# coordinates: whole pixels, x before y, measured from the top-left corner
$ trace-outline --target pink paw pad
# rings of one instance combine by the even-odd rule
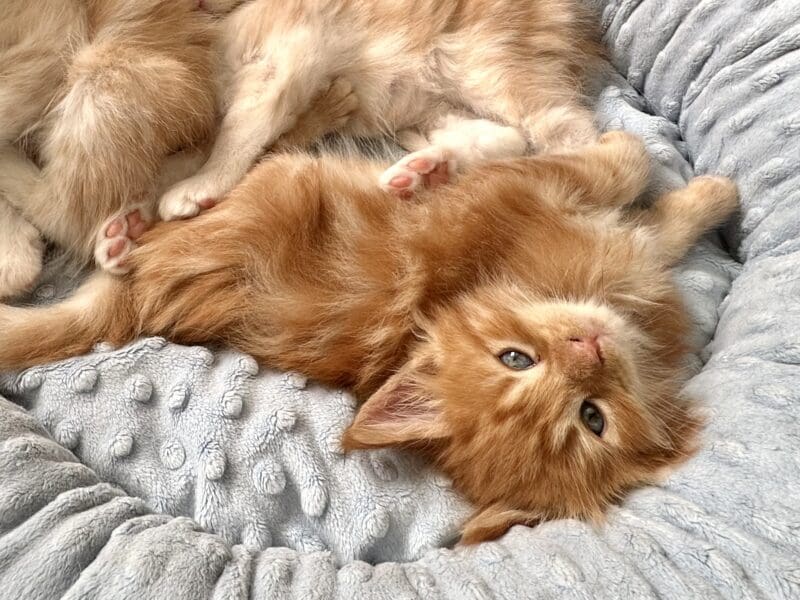
[[[137,208],[125,213],[117,214],[112,217],[100,228],[95,247],[95,260],[101,268],[115,274],[121,274],[127,271],[125,261],[128,255],[136,246],[135,241],[143,235],[151,226],[151,222],[143,213],[141,209]]]
[[[380,179],[380,184],[383,189],[403,198],[410,198],[419,187],[429,188],[448,183],[455,171],[455,163],[444,151],[436,147],[432,147],[410,154],[384,172]]]

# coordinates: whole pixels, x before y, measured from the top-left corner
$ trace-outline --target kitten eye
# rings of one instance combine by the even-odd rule
[[[529,356],[529,355],[517,350],[512,349],[508,349],[498,355],[498,359],[506,366],[515,370],[525,370],[531,368],[536,364],[536,360]]]
[[[601,437],[605,427],[605,421],[603,415],[596,405],[588,401],[584,401],[581,406],[580,411],[581,418],[583,422],[589,430],[599,437]]]

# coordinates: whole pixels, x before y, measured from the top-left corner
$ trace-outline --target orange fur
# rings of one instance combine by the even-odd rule
[[[9,18],[3,20],[2,31],[17,43],[1,50],[5,90],[0,97],[0,105],[20,113],[0,118],[0,142],[24,142],[44,166],[35,187],[17,199],[21,211],[51,239],[88,258],[99,222],[119,209],[141,201],[154,191],[157,174],[166,156],[182,147],[203,142],[212,130],[215,118],[213,32],[208,18],[190,9],[190,3],[171,0],[145,0],[134,2],[122,0],[46,0],[51,6],[33,6],[25,0],[12,0]],[[46,78],[36,65],[49,61],[51,73]]]
[[[410,151],[433,145],[461,167],[482,157],[502,158],[523,153],[527,144],[540,152],[569,148],[597,139],[593,116],[582,96],[584,73],[597,65],[602,50],[594,35],[593,20],[577,0],[284,0],[254,0],[241,4],[235,0],[211,0],[203,6],[225,16],[220,19],[221,83],[220,87],[221,123],[208,159],[195,175],[170,187],[160,199],[159,212],[164,221],[195,216],[209,198],[220,202],[278,136],[294,128],[315,97],[336,77],[350,81],[359,104],[341,131],[355,136],[394,135]],[[494,134],[486,134],[489,124],[495,125]]]
[[[42,267],[40,233],[85,263],[93,252],[97,265],[114,273],[125,272],[125,257],[153,215],[158,195],[159,214],[167,220],[190,217],[226,196],[263,152],[287,132],[304,125],[300,118],[334,79],[352,82],[352,118],[340,124],[346,133],[363,136],[394,134],[407,145],[427,144],[448,155],[454,172],[479,158],[519,155],[529,142],[537,151],[554,151],[596,139],[592,115],[582,99],[583,75],[601,54],[590,19],[578,0],[291,0],[276,2],[269,0],[135,0],[6,0],[0,33],[0,193],[0,297],[10,297],[30,287]],[[214,125],[215,107],[221,119],[213,145],[205,144]],[[486,135],[487,120],[498,121],[495,135]],[[195,8],[217,13],[215,20]]]
[[[697,237],[726,218],[736,207],[736,189],[726,179],[705,177],[658,200],[653,210],[631,215],[623,209],[645,188],[649,162],[640,141],[618,132],[577,153],[508,160],[474,168],[458,182],[422,193],[416,202],[401,202],[373,186],[381,166],[360,160],[326,160],[287,154],[261,163],[224,203],[188,223],[162,223],[144,236],[142,246],[131,254],[132,272],[121,280],[98,274],[72,301],[49,308],[0,308],[4,344],[0,349],[0,368],[18,368],[83,352],[102,339],[124,344],[141,334],[158,334],[183,343],[225,343],[252,354],[264,365],[300,371],[326,384],[348,386],[365,402],[343,440],[346,449],[407,445],[428,453],[480,511],[465,527],[464,542],[497,537],[511,525],[559,517],[595,518],[629,487],[652,479],[693,452],[700,423],[688,402],[678,397],[688,322],[668,269]],[[587,398],[598,406],[607,421],[601,437],[590,431],[578,415]],[[522,350],[540,362],[528,370],[511,370],[497,359],[507,347]]]
[[[9,202],[46,237],[85,263],[91,257],[99,224],[116,212],[140,203],[151,210],[156,200],[158,175],[171,152],[205,142],[213,130],[216,115],[214,32],[211,18],[196,11],[189,0],[4,0],[0,31],[0,147],[0,203]],[[39,272],[41,255],[20,263],[18,255],[0,255],[0,298],[23,290]],[[6,237],[16,236],[15,229],[0,221],[0,232]]]

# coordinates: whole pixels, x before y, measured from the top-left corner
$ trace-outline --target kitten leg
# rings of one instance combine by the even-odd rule
[[[534,150],[541,153],[553,153],[581,147],[592,143],[597,140],[598,132],[593,115],[590,110],[575,102],[567,102],[566,104],[547,107],[533,111],[521,119],[520,125],[527,133]]]
[[[127,207],[111,216],[100,226],[96,235],[94,254],[96,264],[102,269],[116,275],[127,273],[130,267],[126,264],[127,257],[137,246],[138,238],[151,227],[155,219],[152,202],[142,202],[131,207]],[[165,160],[158,177],[157,188],[161,193],[176,183],[195,173],[205,161],[205,153],[195,150],[187,150],[168,156]]]
[[[523,77],[505,76],[506,85],[500,86],[494,95],[484,100],[481,107],[497,115],[505,121],[524,130],[535,153],[556,153],[578,148],[595,142],[598,137],[598,131],[594,121],[594,116],[587,106],[583,106],[577,93],[565,93],[566,85],[564,81],[541,82],[534,79],[530,81]]]
[[[301,117],[297,126],[278,140],[274,147],[279,150],[305,146],[319,138],[344,126],[358,105],[358,100],[349,81],[340,77],[333,81],[327,90],[318,95],[307,112]],[[114,274],[123,274],[129,270],[124,260],[136,246],[136,240],[151,226],[153,219],[147,206],[143,204],[119,212],[111,217],[99,228],[95,249],[95,260],[100,267]],[[199,152],[179,152],[167,158],[159,176],[159,189],[164,190],[192,175],[203,165],[204,155]],[[205,209],[210,208],[214,203],[210,201],[199,205]]]
[[[532,526],[543,520],[541,516],[535,513],[511,509],[497,504],[493,504],[487,508],[476,513],[464,525],[460,541],[461,545],[471,545],[486,541],[494,540],[505,534],[513,525],[521,525]]]
[[[638,137],[621,131],[605,133],[596,144],[561,154],[538,155],[515,161],[513,167],[529,174],[540,182],[543,196],[574,210],[621,208],[635,201],[647,185],[650,169],[650,160],[644,145]]]
[[[29,289],[40,274],[43,260],[44,245],[37,229],[29,223],[13,208],[6,202],[0,198],[0,299],[12,297]]]
[[[593,114],[583,103],[577,85],[572,79],[561,74],[569,72],[570,66],[547,57],[539,64],[531,59],[521,60],[510,58],[514,51],[510,48],[505,59],[498,60],[496,55],[462,47],[458,59],[462,66],[454,83],[462,94],[457,100],[483,114],[490,114],[507,123],[525,131],[532,148],[536,153],[554,153],[576,148],[596,141],[598,134]],[[530,56],[536,56],[538,49],[530,47]]]
[[[110,216],[153,194],[159,165],[170,150],[203,138],[213,122],[213,92],[205,85],[202,70],[193,71],[186,68],[194,56],[184,61],[138,47],[129,48],[112,40],[96,42],[82,49],[74,59],[69,72],[70,86],[65,96],[51,107],[47,130],[39,149],[43,166],[41,170],[10,146],[0,148],[0,188],[7,200],[47,237],[82,261],[88,261],[94,252],[98,225]]]
[[[303,74],[283,70],[273,75],[274,65],[254,64],[238,73],[239,81],[234,84],[235,94],[224,117],[209,159],[197,174],[174,186],[163,195],[158,209],[163,220],[174,220],[195,216],[204,208],[216,204],[241,180],[265,149],[271,147],[279,137],[295,125],[299,114],[305,111],[321,86],[318,76],[303,81]]]
[[[430,187],[449,182],[457,172],[480,162],[519,156],[525,153],[527,146],[526,141],[519,130],[483,119],[470,119],[454,114],[446,115],[440,126],[429,133],[429,145],[406,156],[384,172],[380,179],[380,185],[385,190],[407,198],[420,187]],[[420,142],[414,138],[415,145]]]
[[[457,162],[451,153],[443,148],[434,145],[407,155],[382,173],[379,180],[380,186],[384,190],[404,198],[410,198],[420,187],[434,187],[448,183],[456,171]]]
[[[34,193],[39,177],[39,171],[35,164],[20,155],[16,149],[9,145],[0,145],[0,298],[11,297],[29,289],[41,272],[44,252],[44,245],[37,228],[18,203]]]
[[[635,201],[643,192],[648,182],[651,168],[650,158],[642,140],[637,136],[621,131],[610,131],[602,135],[596,143],[566,154],[564,160],[570,163],[576,180],[589,192],[588,200],[592,205],[610,208],[624,207]],[[558,160],[558,157],[542,157],[542,160]]]
[[[141,235],[153,222],[148,202],[120,210],[102,224],[95,236],[94,249],[94,257],[98,266],[115,274],[123,273],[122,261],[135,246],[132,242]],[[38,205],[37,196],[47,189],[42,173],[34,164],[23,157],[13,148],[0,149],[0,168],[7,176],[3,179],[2,186],[9,191],[8,198],[14,200],[14,204],[28,213],[36,215],[38,211],[46,211],[47,207]],[[18,256],[14,258],[3,258],[7,265],[0,269],[7,273],[14,271],[19,275],[24,272],[33,280],[42,266],[40,264],[33,275],[33,265],[38,255],[38,262],[41,263],[42,250],[36,246],[23,250],[19,241],[24,238],[30,240],[38,239],[40,233],[20,217],[19,232],[14,232],[17,242],[13,243],[18,250]],[[68,246],[70,240],[56,237],[56,241]],[[18,267],[13,270],[10,265],[12,260]],[[18,262],[24,262],[25,270]]]
[[[688,186],[668,193],[657,200],[651,209],[645,213],[640,222],[655,228],[658,242],[656,253],[658,257],[667,264],[673,264],[681,259],[702,235],[725,221],[739,207],[737,186],[730,180],[724,177],[710,176],[701,176],[690,181]]]

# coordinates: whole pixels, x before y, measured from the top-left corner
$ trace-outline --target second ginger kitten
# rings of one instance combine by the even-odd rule
[[[122,345],[142,335],[161,335],[180,343],[221,343],[251,354],[264,365],[301,372],[329,386],[349,386],[364,403],[342,441],[346,449],[404,446],[426,452],[478,509],[464,529],[463,542],[495,538],[514,524],[564,517],[599,518],[604,508],[632,486],[653,481],[693,452],[700,423],[689,400],[679,397],[689,322],[669,270],[702,233],[722,222],[737,206],[736,188],[724,178],[702,177],[658,199],[650,210],[634,212],[628,206],[646,185],[649,161],[641,142],[627,134],[613,133],[579,152],[494,162],[472,168],[456,182],[421,193],[416,201],[402,202],[373,183],[384,166],[370,161],[283,155],[264,161],[218,206],[188,222],[158,224],[130,256],[132,272],[120,279],[100,273],[64,303],[42,308],[0,307],[0,369],[17,369],[87,352],[101,339]]]

